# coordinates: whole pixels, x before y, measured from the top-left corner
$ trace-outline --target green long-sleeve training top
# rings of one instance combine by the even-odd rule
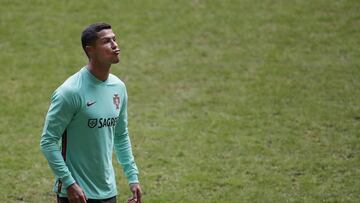
[[[105,199],[117,195],[116,185],[114,171],[112,163],[112,154],[114,148],[118,160],[122,167],[129,183],[138,183],[138,170],[133,157],[127,125],[127,97],[126,88],[123,82],[111,73],[106,81],[98,80],[85,66],[82,69],[70,77],[59,87],[55,91],[52,96],[50,107],[47,113],[40,143],[41,149],[55,175],[55,182],[53,190],[58,193],[60,197],[67,197],[66,188],[75,182],[83,189],[87,197],[91,199]]]

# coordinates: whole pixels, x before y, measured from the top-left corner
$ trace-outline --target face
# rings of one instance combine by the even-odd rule
[[[120,50],[116,42],[116,38],[114,33],[113,33],[112,29],[104,29],[97,33],[98,38],[93,46],[89,46],[88,48],[88,52],[90,56],[91,59],[104,64],[115,64],[119,62],[120,60]]]

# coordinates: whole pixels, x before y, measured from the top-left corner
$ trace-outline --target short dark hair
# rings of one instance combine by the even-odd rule
[[[111,25],[106,23],[94,23],[85,28],[82,33],[81,40],[83,49],[87,56],[89,57],[89,56],[86,51],[86,46],[91,45],[96,41],[97,37],[97,33],[105,29],[111,29]]]

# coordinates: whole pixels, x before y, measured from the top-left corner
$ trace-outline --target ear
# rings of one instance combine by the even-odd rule
[[[85,47],[86,52],[89,57],[91,57],[92,56],[94,51],[94,47],[93,46],[89,46],[89,45]]]

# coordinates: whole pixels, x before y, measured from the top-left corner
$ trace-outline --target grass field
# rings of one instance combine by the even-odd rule
[[[51,191],[53,176],[39,148],[39,141],[45,114],[49,104],[51,92],[69,76],[86,64],[86,58],[81,49],[80,34],[84,27],[93,22],[105,21],[112,24],[122,50],[122,61],[111,70],[126,82],[129,96],[129,125],[135,157],[140,171],[145,203],[195,202],[360,202],[360,2],[356,0],[252,0],[200,0],[176,1],[154,0],[90,1],[0,0],[0,61],[1,65],[0,84],[0,201],[5,203],[24,202],[45,203],[54,202],[54,195]],[[130,192],[119,165],[115,163],[119,189],[119,202],[125,202]]]

